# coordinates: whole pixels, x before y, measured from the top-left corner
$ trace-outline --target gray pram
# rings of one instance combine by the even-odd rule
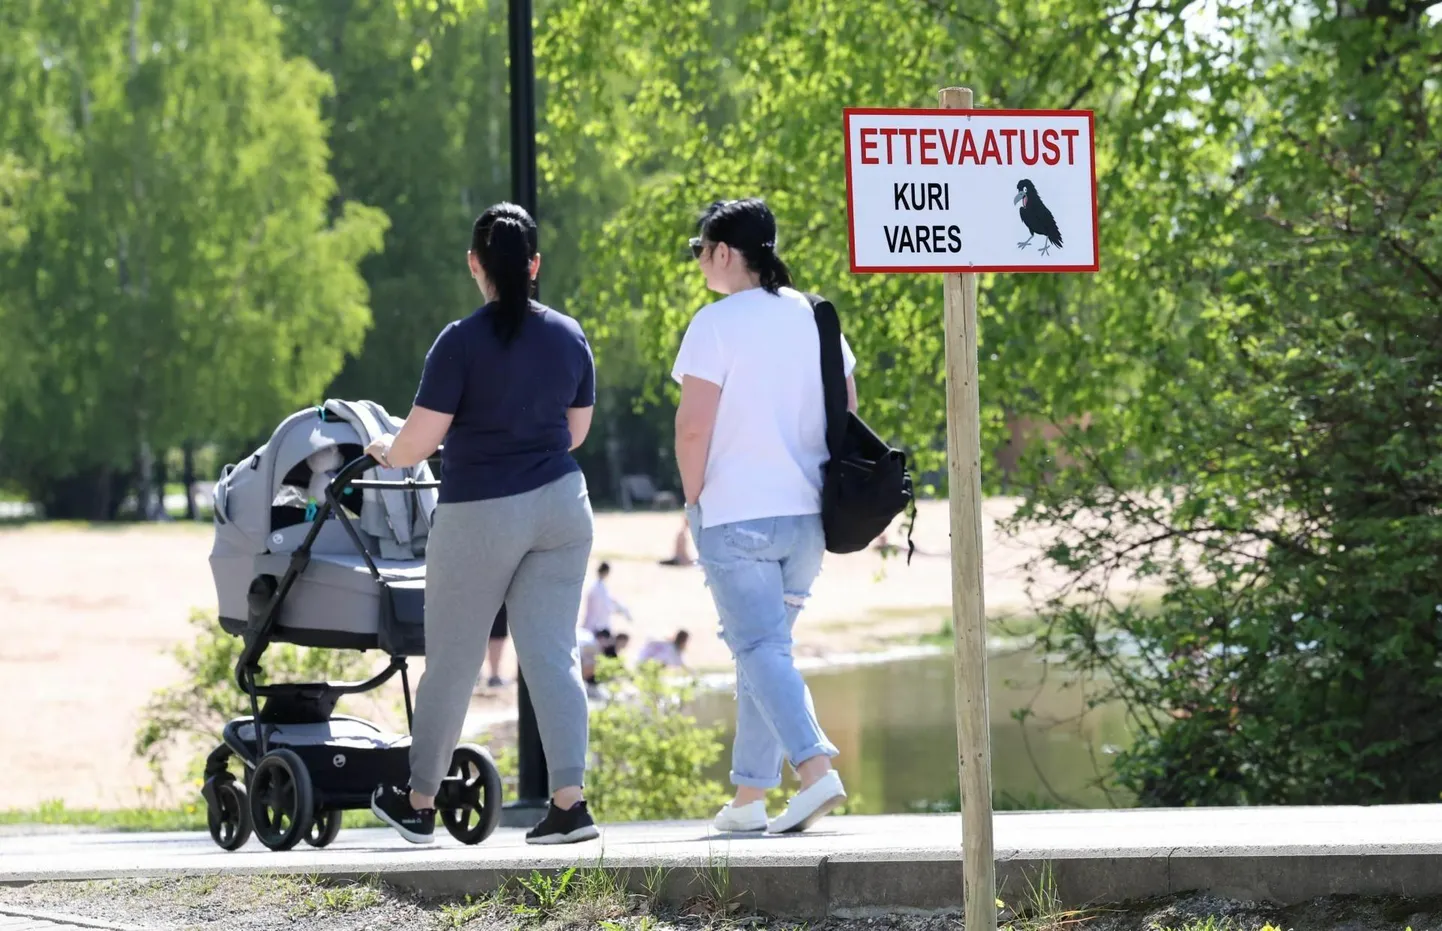
[[[401,675],[408,726],[414,713],[406,657],[424,655],[425,549],[438,486],[427,463],[405,470],[380,468],[363,450],[376,436],[397,431],[401,423],[374,402],[329,401],[286,418],[262,447],[242,463],[225,466],[215,489],[215,540],[210,558],[223,630],[245,639],[235,672],[237,685],[249,697],[252,714],[229,721],[207,761],[203,788],[212,838],[225,850],[239,849],[253,832],[272,850],[291,849],[301,840],[320,848],[336,839],[344,810],[369,809],[371,792],[381,783],[406,783],[410,737],[388,733],[366,720],[333,713],[340,697],[372,690]],[[480,843],[496,829],[501,813],[501,780],[490,755],[480,747],[460,745],[437,799],[438,812],[451,835],[466,844]],[[273,641],[329,649],[382,650],[391,657],[386,669],[361,683],[261,683],[261,656]],[[227,766],[232,756],[242,760],[247,778],[239,781]]]

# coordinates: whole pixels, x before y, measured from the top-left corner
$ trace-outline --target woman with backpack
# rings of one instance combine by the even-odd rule
[[[577,322],[530,299],[540,263],[536,224],[524,209],[504,202],[486,210],[473,224],[468,269],[487,302],[468,317],[445,326],[427,355],[414,405],[401,431],[366,448],[385,467],[404,468],[426,459],[445,440],[439,501],[428,545],[425,613],[426,667],[416,695],[408,785],[381,785],[372,796],[372,811],[412,843],[428,843],[433,839],[436,795],[450,763],[498,613],[504,602],[521,670],[529,686],[549,772],[551,803],[545,819],[525,837],[528,843],[555,844],[591,839],[599,835],[581,792],[587,757],[588,709],[577,653],[576,623],[593,537],[592,513],[585,480],[571,452],[583,442],[591,424],[595,395],[594,365],[587,341]]]
[[[724,297],[698,311],[688,326],[671,375],[682,387],[676,422],[676,450],[690,527],[726,642],[736,660],[738,710],[731,774],[736,796],[715,816],[718,831],[801,831],[840,805],[847,795],[831,760],[839,752],[821,730],[807,686],[793,662],[791,630],[821,568],[825,545],[821,516],[822,474],[828,455],[818,330],[808,297],[791,288],[789,271],[777,253],[777,222],[763,200],[750,199],[713,203],[702,215],[690,247],[709,288]],[[794,768],[802,785],[783,813],[768,823],[765,792],[780,784],[784,759]],[[854,355],[841,340],[849,406],[855,410]]]

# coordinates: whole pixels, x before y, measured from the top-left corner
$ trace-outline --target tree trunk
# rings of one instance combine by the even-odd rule
[[[194,451],[193,444],[187,441],[183,447],[183,457],[182,480],[186,502],[186,520],[195,521],[198,517],[193,490],[196,481]]]
[[[166,499],[166,492],[168,480],[167,454],[163,452],[155,460],[155,465],[153,473],[153,483],[155,490],[155,495],[151,513],[146,517],[151,520],[166,521],[170,519]]]
[[[131,478],[108,467],[95,467],[76,474],[51,480],[37,488],[33,498],[40,504],[46,519],[67,520],[112,521],[117,517],[120,504],[129,488]]]

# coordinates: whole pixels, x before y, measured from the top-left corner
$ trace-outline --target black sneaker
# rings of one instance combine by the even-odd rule
[[[406,840],[415,844],[430,844],[434,841],[435,809],[416,810],[410,804],[410,788],[391,785],[380,785],[371,797],[371,811],[378,818],[391,826]]]
[[[559,809],[552,801],[548,807],[548,811],[544,820],[527,834],[525,839],[528,844],[547,845],[574,843],[593,839],[599,836],[599,831],[588,811],[584,799],[568,810]]]

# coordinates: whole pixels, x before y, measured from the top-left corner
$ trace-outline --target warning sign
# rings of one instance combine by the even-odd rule
[[[1093,272],[1099,270],[1099,255],[1092,111],[883,109],[853,108],[844,110],[851,270],[855,272]]]

